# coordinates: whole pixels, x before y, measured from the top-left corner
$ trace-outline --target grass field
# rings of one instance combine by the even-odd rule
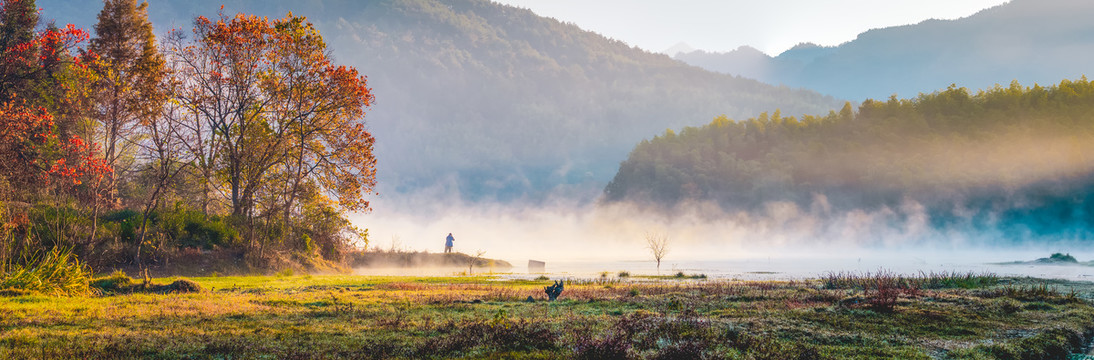
[[[700,359],[928,358],[1011,359],[1074,358],[1094,333],[1094,309],[1090,301],[1091,284],[949,274],[902,277],[882,273],[871,275],[836,274],[811,282],[743,282],[694,278],[607,278],[568,282],[558,301],[544,302],[547,280],[507,280],[489,276],[455,277],[270,276],[193,278],[204,290],[198,293],[105,293],[91,297],[0,296],[0,358],[215,358],[219,359],[372,358],[586,358]],[[153,279],[164,284],[176,279]]]

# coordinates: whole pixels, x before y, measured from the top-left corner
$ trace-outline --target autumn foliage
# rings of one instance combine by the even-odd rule
[[[0,121],[4,122],[0,128],[0,173],[6,181],[21,184],[32,184],[41,180],[41,164],[39,164],[39,153],[45,145],[56,139],[52,131],[54,125],[52,117],[42,108],[31,109],[22,104],[16,104],[13,100],[0,105]],[[10,198],[11,194],[5,196]]]
[[[245,14],[198,17],[190,34],[172,29],[159,44],[147,19],[147,4],[129,0],[106,0],[93,36],[70,25],[37,30],[37,13],[32,0],[0,0],[0,109],[0,205],[11,209],[2,213],[28,219],[13,230],[18,246],[4,246],[0,254],[7,259],[17,255],[13,251],[33,251],[35,244],[70,244],[94,266],[129,264],[136,266],[163,265],[192,253],[191,247],[219,251],[257,266],[288,262],[311,263],[339,258],[359,233],[341,212],[369,210],[367,197],[375,186],[374,140],[362,120],[374,98],[365,77],[353,68],[334,63],[319,32],[304,18],[291,15],[275,20]]]
[[[51,186],[59,186],[61,190],[72,190],[88,181],[97,182],[111,169],[103,164],[97,145],[87,143],[77,134],[59,134],[58,129],[67,126],[58,122],[54,114],[70,112],[66,106],[79,102],[80,93],[70,80],[78,80],[56,74],[63,71],[69,74],[86,74],[87,68],[79,56],[73,56],[72,52],[78,44],[88,39],[88,34],[70,24],[63,29],[51,28],[35,33],[26,41],[16,43],[20,30],[25,33],[31,30],[14,28],[18,24],[4,23],[6,39],[2,42],[7,45],[0,59],[0,93],[5,98],[0,108],[0,175],[12,188],[1,198],[8,199],[19,198],[12,190],[18,187],[28,193]],[[9,13],[20,1],[8,1],[3,4],[6,19],[20,18]]]
[[[202,139],[206,142],[192,145],[223,154],[233,214],[243,214],[253,209],[255,195],[276,172],[286,172],[294,188],[307,179],[317,182],[336,197],[340,205],[349,210],[367,210],[367,202],[361,198],[374,186],[374,160],[371,155],[373,139],[358,120],[374,99],[364,77],[351,67],[334,65],[318,32],[302,18],[289,14],[286,18],[272,21],[266,18],[239,14],[230,18],[222,14],[216,21],[200,16],[195,21],[194,35],[199,40],[193,44],[174,44],[168,52],[179,82],[204,84],[182,88],[177,98],[199,122],[198,126],[209,135]]]
[[[181,123],[179,137],[193,156],[193,174],[201,183],[199,198],[206,213],[213,212],[220,201],[217,190],[226,195],[224,203],[232,216],[248,224],[244,232],[248,248],[262,255],[271,244],[305,244],[303,224],[297,225],[293,219],[307,215],[309,206],[327,203],[344,210],[365,211],[369,206],[364,197],[372,192],[375,182],[375,160],[372,154],[374,140],[360,120],[374,99],[365,79],[354,68],[334,64],[320,34],[305,18],[289,15],[277,20],[241,14],[230,16],[221,13],[217,19],[197,17],[191,43],[179,32],[168,34],[166,57],[174,94],[171,101],[180,105],[171,116]],[[326,253],[337,252],[328,246]]]

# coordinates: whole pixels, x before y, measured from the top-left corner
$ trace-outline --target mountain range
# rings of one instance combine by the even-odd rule
[[[446,200],[477,201],[538,201],[557,195],[593,200],[597,197],[635,143],[670,128],[702,124],[719,115],[742,117],[779,108],[786,114],[823,113],[843,105],[843,101],[813,91],[768,85],[751,79],[711,72],[675,61],[666,55],[651,53],[556,20],[539,16],[530,11],[482,0],[327,0],[275,1],[243,0],[226,4],[223,11],[228,17],[238,12],[280,18],[289,12],[306,17],[322,34],[337,62],[355,67],[365,74],[378,99],[365,118],[377,142],[379,192],[382,197],[395,198],[423,192]],[[196,15],[215,17],[221,3],[211,0],[150,2],[149,15],[158,35],[173,27],[186,29]],[[38,1],[44,18],[92,29],[100,2]]]
[[[1089,60],[1094,54],[1094,2],[1078,0],[1015,0],[983,10],[971,16],[954,20],[928,20],[917,24],[870,30],[859,35],[856,39],[834,47],[827,47],[804,43],[773,57],[747,46],[725,53],[696,51],[674,55],[676,59],[711,70],[798,88],[807,88],[842,98],[861,101],[867,98],[886,99],[893,95],[911,97],[945,88],[951,84],[972,89],[986,89],[998,84],[1005,86],[1015,80],[1023,84],[1053,84],[1063,79],[1072,79],[1093,73],[1094,65]]]

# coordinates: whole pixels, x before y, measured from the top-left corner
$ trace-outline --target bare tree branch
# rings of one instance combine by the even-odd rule
[[[660,267],[661,261],[667,253],[669,249],[668,244],[668,239],[667,235],[657,232],[646,232],[645,237],[647,244],[647,248],[656,261],[658,273]]]

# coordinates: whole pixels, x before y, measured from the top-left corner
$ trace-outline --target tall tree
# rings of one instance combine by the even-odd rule
[[[93,115],[96,125],[92,135],[104,144],[104,158],[113,170],[105,185],[108,198],[115,198],[119,171],[123,173],[129,170],[132,161],[121,161],[122,157],[131,154],[137,123],[151,121],[163,104],[165,96],[157,87],[164,75],[164,60],[156,48],[152,25],[147,18],[147,2],[137,4],[136,0],[104,0],[104,6],[95,25],[96,37],[90,40],[88,51],[98,56],[98,61],[94,62],[94,68],[99,77],[94,90],[95,106]],[[97,229],[99,202],[93,202],[93,237]]]
[[[136,141],[130,139],[137,131],[136,126],[142,122],[149,122],[151,118],[157,116],[166,96],[158,87],[164,75],[164,61],[156,46],[152,26],[147,17],[147,1],[138,5],[136,0],[104,0],[104,6],[98,17],[98,22],[95,26],[96,36],[91,39],[88,50],[99,57],[94,67],[100,77],[96,85],[94,118],[97,124],[96,138],[102,140],[105,160],[116,169],[125,172],[129,162],[122,163],[121,158],[130,153]],[[113,191],[117,177],[116,173],[109,186]]]
[[[95,146],[66,131],[78,115],[77,104],[82,101],[81,84],[91,77],[81,57],[71,54],[77,45],[88,38],[87,33],[70,25],[61,29],[51,24],[41,32],[34,31],[38,21],[37,10],[32,0],[0,0],[0,65],[0,136],[1,176],[15,188],[30,193],[49,184],[45,181],[51,169],[76,169],[80,158],[69,151],[94,153]],[[82,175],[83,171],[73,171],[68,175]]]
[[[3,52],[3,61],[0,61],[0,95],[5,100],[10,100],[30,88],[33,81],[32,75],[38,71],[36,52],[37,48],[35,28],[38,22],[38,15],[34,0],[1,0],[0,5],[0,48]]]
[[[222,14],[216,21],[200,16],[195,22],[193,43],[184,43],[179,36],[173,37],[168,60],[183,86],[174,96],[190,113],[195,122],[188,126],[189,148],[200,149],[204,156],[199,162],[207,178],[214,171],[223,178],[233,213],[252,222],[255,215],[255,195],[284,188],[284,207],[288,212],[303,182],[311,181],[338,198],[338,204],[347,209],[356,210],[368,208],[362,196],[372,191],[374,180],[373,139],[363,126],[364,108],[370,105],[373,97],[364,77],[352,68],[333,64],[320,34],[306,19],[289,13],[284,19],[273,20],[240,14],[230,18]],[[275,177],[289,180],[289,185],[282,187],[271,184]]]

